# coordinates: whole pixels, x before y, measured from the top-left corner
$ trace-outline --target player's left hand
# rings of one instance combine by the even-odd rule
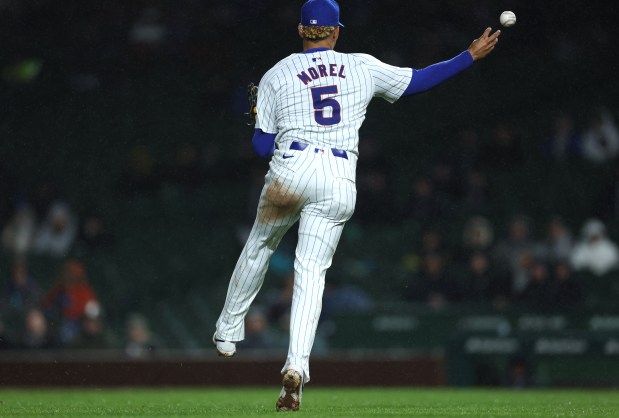
[[[475,61],[485,58],[495,47],[498,42],[498,39],[501,33],[500,29],[491,34],[492,29],[489,27],[483,32],[482,36],[472,42],[468,49],[468,50]]]

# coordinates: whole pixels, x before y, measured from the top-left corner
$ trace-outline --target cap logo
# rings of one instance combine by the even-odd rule
[[[335,0],[306,0],[301,9],[301,24],[308,26],[343,26],[339,21],[339,6]]]

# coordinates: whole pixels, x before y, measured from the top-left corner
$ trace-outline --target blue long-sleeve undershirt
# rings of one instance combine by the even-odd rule
[[[402,96],[406,96],[426,91],[432,88],[462,71],[470,66],[474,61],[472,56],[467,50],[452,59],[434,64],[422,69],[413,69],[413,74],[409,84]]]
[[[266,158],[273,155],[275,148],[275,140],[276,134],[266,133],[259,129],[255,129],[254,134],[252,140],[252,145],[255,152],[261,157]]]

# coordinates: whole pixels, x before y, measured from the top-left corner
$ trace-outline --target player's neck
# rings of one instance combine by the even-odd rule
[[[303,40],[303,51],[306,51],[312,49],[322,48],[326,48],[332,50],[334,49],[335,43],[330,39],[326,39],[316,42],[309,41],[307,40]]]

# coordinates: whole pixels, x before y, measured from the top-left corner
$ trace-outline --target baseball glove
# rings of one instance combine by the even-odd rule
[[[255,125],[256,121],[257,112],[256,107],[257,102],[258,86],[254,85],[254,83],[250,83],[247,90],[248,94],[247,98],[248,100],[248,112],[245,113],[248,118],[247,124],[251,126]]]

